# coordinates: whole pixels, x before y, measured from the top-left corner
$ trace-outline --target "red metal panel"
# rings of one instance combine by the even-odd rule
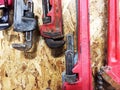
[[[0,0],[0,5],[5,5],[5,2],[6,0]],[[11,6],[12,4],[12,0],[7,0],[8,1],[8,5]]]
[[[88,0],[78,0],[78,7],[77,5],[78,9],[78,59],[77,63],[74,68],[73,71],[74,73],[78,74],[77,82],[76,82],[72,84],[65,82],[64,85],[64,90],[93,90],[92,83],[92,74],[90,61],[91,63],[90,58],[90,45],[89,30],[89,20],[88,16],[89,18],[88,13]]]
[[[120,85],[120,37],[119,22],[119,0],[109,0],[108,5],[108,12],[109,10],[108,17],[108,61],[107,59],[108,63],[107,68],[105,68],[105,71],[112,79],[114,81]]]
[[[0,5],[5,5],[5,4],[4,0],[0,0]]]
[[[14,0],[8,0],[8,5],[11,6],[13,1]]]

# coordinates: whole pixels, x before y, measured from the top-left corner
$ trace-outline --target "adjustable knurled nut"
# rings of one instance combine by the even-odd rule
[[[71,84],[74,84],[76,82],[76,78],[77,78],[76,74],[72,74],[74,75],[65,75],[65,81]]]

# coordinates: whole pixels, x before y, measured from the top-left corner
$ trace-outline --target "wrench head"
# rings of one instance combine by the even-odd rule
[[[56,49],[57,48],[64,47],[62,46],[66,43],[65,42],[64,40],[57,40],[46,38],[45,41],[48,47],[52,49]]]
[[[30,42],[26,42],[23,44],[18,44],[16,43],[12,44],[12,47],[18,50],[23,51],[29,51],[32,47],[32,43]]]

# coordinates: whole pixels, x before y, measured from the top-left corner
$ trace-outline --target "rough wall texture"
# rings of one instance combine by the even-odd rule
[[[90,0],[90,26],[91,42],[91,51],[92,63],[93,71],[96,69],[94,68],[98,69],[104,64],[106,56],[106,49],[107,41],[106,43],[107,37],[107,0]]]
[[[46,45],[43,38],[40,35],[38,30],[37,29],[34,33],[34,45],[31,51],[26,53],[25,52],[21,52],[12,48],[11,44],[15,42],[23,42],[24,36],[20,33],[14,32],[12,27],[5,31],[0,31],[0,90],[44,90],[48,87],[49,87],[53,90],[61,90],[62,81],[61,80],[61,74],[64,70],[64,55],[58,58],[53,58],[55,57],[51,56],[51,52],[49,48]],[[91,54],[92,60],[93,76],[97,67],[98,68],[103,64],[103,60],[105,60],[105,55],[106,51],[105,47],[106,41],[105,42],[106,34],[106,28],[107,20],[106,5],[107,1],[105,0],[90,0],[90,11],[89,16],[90,14],[91,43]],[[65,35],[69,33],[73,33],[75,34],[76,25],[76,21],[75,0],[62,0],[62,4],[63,10],[62,8],[63,14],[63,19],[64,29]],[[35,5],[34,11],[36,16],[38,16],[38,20],[40,26],[42,23],[41,16],[42,18],[42,4],[41,0],[33,0]]]
[[[107,1],[109,0],[90,0],[90,34],[91,46],[90,44],[91,48],[91,53],[92,65],[93,77],[95,81],[94,82],[94,83],[95,86],[97,82],[95,82],[97,80],[95,80],[96,74],[100,69],[102,65],[103,66],[105,64],[106,60],[107,48],[106,50],[107,46],[107,22],[108,22],[107,18],[108,20],[107,16],[108,12],[107,14]]]

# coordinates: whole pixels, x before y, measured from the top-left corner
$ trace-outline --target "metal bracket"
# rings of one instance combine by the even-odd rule
[[[25,37],[25,43],[23,44],[12,44],[13,48],[23,51],[27,51],[31,49],[32,47],[32,37],[33,31],[36,27],[36,21],[34,17],[33,8],[33,1],[31,0],[27,0],[27,2],[24,2],[24,0],[14,0],[14,31],[21,32],[25,32],[26,36],[25,34],[26,39]]]

